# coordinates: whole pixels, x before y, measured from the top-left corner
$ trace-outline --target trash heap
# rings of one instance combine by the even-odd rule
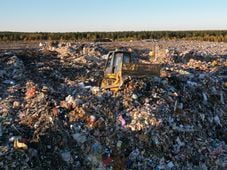
[[[183,56],[177,55],[178,59],[167,62],[163,65],[163,70],[168,73],[165,77],[142,78],[129,78],[120,92],[114,93],[99,88],[99,84],[102,77],[102,69],[105,62],[100,55],[109,50],[95,45],[85,44],[82,50],[64,55],[65,46],[58,49],[50,50],[44,49],[40,51],[36,50],[10,54],[2,53],[0,59],[0,153],[0,167],[6,169],[12,168],[67,169],[175,169],[227,169],[227,92],[227,68],[227,61],[225,57],[213,56],[208,59],[197,58],[197,52],[185,60]],[[177,52],[175,51],[169,58],[173,57]]]
[[[73,56],[71,55],[78,56],[93,56],[100,57],[108,52],[107,51],[107,50],[99,45],[98,43],[69,43],[61,42],[55,41],[57,42],[52,42],[47,46],[48,45],[42,46],[42,48],[48,50],[58,52],[59,55],[64,57],[67,56]]]

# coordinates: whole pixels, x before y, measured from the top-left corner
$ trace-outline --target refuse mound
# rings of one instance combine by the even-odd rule
[[[185,60],[173,60],[166,62],[163,68],[167,73],[165,77],[142,78],[129,77],[121,89],[117,94],[107,90],[100,89],[99,83],[102,78],[102,70],[105,63],[101,56],[109,50],[94,44],[87,44],[80,46],[69,44],[64,45],[57,43],[40,50],[24,51],[8,55],[1,54],[0,61],[0,152],[0,168],[5,169],[14,168],[37,169],[225,169],[227,165],[227,93],[226,72],[227,61],[225,57],[213,56],[209,59],[205,59],[190,57]],[[73,52],[68,50],[72,48]]]

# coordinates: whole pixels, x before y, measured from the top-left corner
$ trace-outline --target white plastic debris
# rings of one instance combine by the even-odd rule
[[[87,140],[86,136],[79,133],[74,134],[72,135],[74,140],[75,140],[79,143],[83,143]]]
[[[139,97],[135,94],[133,94],[132,97],[132,99],[137,100],[138,98]]]
[[[12,80],[4,80],[3,83],[5,84],[14,85],[16,83]]]
[[[167,165],[167,166],[168,169],[172,169],[174,166],[173,162],[171,160]]]
[[[218,125],[222,127],[222,125],[220,121],[220,119],[218,115],[217,114],[214,118],[214,122]]]
[[[66,152],[62,152],[61,155],[62,159],[66,162],[69,163],[73,160],[70,152],[68,151]]]

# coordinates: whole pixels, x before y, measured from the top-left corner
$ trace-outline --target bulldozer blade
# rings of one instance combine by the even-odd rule
[[[152,75],[160,76],[160,74],[161,66],[158,64],[144,64],[141,63],[137,64],[123,64],[122,67],[122,75],[125,76],[154,76]]]

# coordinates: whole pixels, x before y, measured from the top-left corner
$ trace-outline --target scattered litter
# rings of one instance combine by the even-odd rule
[[[153,55],[150,42],[133,41],[129,44],[125,42],[99,43],[60,42],[44,43],[37,44],[40,50],[25,50],[0,53],[0,153],[0,169],[49,169],[53,167],[57,169],[192,169],[227,169],[227,119],[226,115],[227,107],[226,56],[224,51],[227,47],[224,43],[222,49],[218,44],[209,42],[169,41],[160,40],[156,42],[159,46]],[[115,48],[123,47],[128,50],[129,45],[135,60],[144,63],[155,63],[162,64],[162,68],[165,72],[164,76],[150,78],[146,77],[137,78],[133,77],[128,78],[121,90],[115,93],[100,88],[100,83],[103,77],[103,70],[107,53]]]

